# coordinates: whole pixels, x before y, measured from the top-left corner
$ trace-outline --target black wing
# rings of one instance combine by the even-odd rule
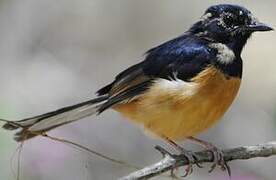
[[[146,57],[144,61],[129,68],[118,75],[112,83],[104,87],[97,92],[98,95],[109,95],[109,99],[102,106],[98,111],[101,112],[114,105],[119,103],[126,102],[145,92],[149,88],[155,79],[162,78],[172,80],[176,77],[185,81],[188,81],[210,64],[211,60],[214,56],[209,49],[205,42],[193,36],[184,35],[167,42],[150,50],[146,53]]]
[[[214,56],[208,49],[208,46],[201,40],[187,35],[185,35],[165,43],[148,51],[144,61],[129,68],[118,75],[112,83],[101,89],[98,92],[99,97],[90,101],[67,107],[38,116],[18,121],[14,121],[0,120],[7,123],[3,127],[12,131],[18,128],[22,129],[14,136],[17,141],[22,141],[33,137],[57,127],[80,119],[89,116],[98,112],[99,113],[116,104],[122,103],[126,103],[136,98],[150,88],[155,79],[164,78],[172,81],[176,78],[188,81],[210,64]]]

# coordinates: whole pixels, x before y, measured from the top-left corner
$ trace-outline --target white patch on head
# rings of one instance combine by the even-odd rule
[[[211,16],[212,18],[212,14],[211,13],[207,13],[201,17],[200,20],[203,21],[208,20]]]
[[[239,13],[240,17],[241,16],[243,15],[243,11],[240,10]]]
[[[250,13],[248,16],[250,17],[252,23],[253,22],[259,22],[258,18],[254,16],[252,16],[254,15]]]
[[[232,17],[233,15],[231,13],[227,12],[223,12],[218,19],[218,21],[217,25],[218,25],[226,29],[230,28],[228,27],[227,26],[224,21],[224,17]]]
[[[223,18],[218,18],[218,20],[217,25],[218,25],[226,29],[227,29],[227,27],[224,21],[223,22]]]
[[[218,61],[222,63],[223,64],[228,64],[233,62],[235,58],[235,54],[234,53],[230,48],[225,45],[221,43],[210,43],[209,46],[211,48],[213,48],[217,49],[217,57]]]
[[[208,35],[208,31],[202,31],[204,32],[199,32],[194,35],[201,37],[199,36],[204,36]]]
[[[157,90],[162,93],[162,91],[165,92],[182,96],[190,96],[194,95],[197,91],[197,83],[191,82],[187,82],[177,78],[178,77],[172,77],[174,78],[170,80],[164,79],[161,78],[156,80],[153,86],[154,89]]]

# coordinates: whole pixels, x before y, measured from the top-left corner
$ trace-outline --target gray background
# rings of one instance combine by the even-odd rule
[[[0,114],[0,118],[16,119],[32,116],[92,98],[96,90],[111,81],[115,75],[129,66],[141,61],[146,50],[152,47],[181,34],[194,22],[199,18],[208,6],[219,3],[232,1],[217,1],[151,0],[77,0],[0,0]],[[212,142],[223,148],[260,143],[276,139],[275,108],[276,91],[275,54],[276,32],[256,33],[249,42],[242,54],[244,61],[244,73],[243,82],[238,97],[231,108],[220,122],[207,132],[199,136],[204,139]],[[159,140],[146,136],[139,127],[130,123],[114,111],[107,111],[100,116],[90,118],[63,127],[53,131],[49,134],[72,140],[113,157],[141,167],[159,160],[161,156],[152,148],[157,144],[163,144]],[[115,179],[132,171],[132,169],[116,165],[95,156],[43,138],[36,138],[25,143],[22,154],[21,175],[21,180],[60,180]],[[275,169],[276,158],[247,160],[230,163],[233,173],[232,180],[274,180],[276,175]],[[12,133],[0,130],[0,179],[7,180],[16,179],[11,170],[16,168],[16,156],[14,152],[17,145],[12,139]],[[231,2],[247,7],[261,20],[276,28],[275,11],[276,4],[275,0],[259,1],[249,1],[243,0]],[[218,170],[211,174],[207,173],[207,164],[204,169],[196,170],[193,175],[186,178],[196,180],[218,180],[229,179],[225,173]],[[169,179],[165,175],[155,179]],[[179,173],[183,174],[183,169],[179,169]],[[194,148],[188,145],[184,147]]]

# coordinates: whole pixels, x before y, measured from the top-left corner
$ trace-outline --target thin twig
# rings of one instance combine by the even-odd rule
[[[187,165],[188,163],[187,159],[181,155],[175,155],[165,154],[164,158],[160,161],[156,163],[139,170],[128,175],[124,177],[120,178],[120,180],[129,180],[144,179],[148,179],[152,177],[155,177],[163,173],[171,170],[178,167]],[[272,142],[270,142],[253,146],[244,146],[231,149],[229,149],[223,150],[224,155],[224,159],[226,162],[234,160],[244,160],[259,157],[267,157],[271,156],[276,155],[276,141]],[[203,163],[212,162],[213,160],[213,156],[211,152],[207,151],[202,151],[198,152],[194,152],[197,157],[198,163]]]
[[[41,136],[52,140],[55,141],[63,143],[70,145],[71,145],[85,151],[109,161],[120,165],[134,169],[139,169],[139,168],[133,165],[131,165],[125,162],[112,158],[101,153],[95,151],[84,146],[68,140],[51,136],[45,133],[44,132]]]
[[[24,141],[20,143],[18,154],[17,170],[17,175],[16,180],[20,180],[20,176],[21,170],[20,168],[21,164],[21,156],[23,148],[24,142]]]

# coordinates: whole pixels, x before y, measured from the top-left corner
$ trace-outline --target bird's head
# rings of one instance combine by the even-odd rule
[[[208,8],[203,15],[200,20],[191,27],[190,32],[198,36],[210,39],[211,40],[222,43],[227,45],[235,50],[241,51],[242,47],[246,44],[247,39],[250,37],[253,32],[260,31],[269,31],[273,29],[267,25],[258,21],[258,19],[254,17],[250,11],[243,7],[237,5],[225,4],[221,4],[219,5],[215,5]]]

